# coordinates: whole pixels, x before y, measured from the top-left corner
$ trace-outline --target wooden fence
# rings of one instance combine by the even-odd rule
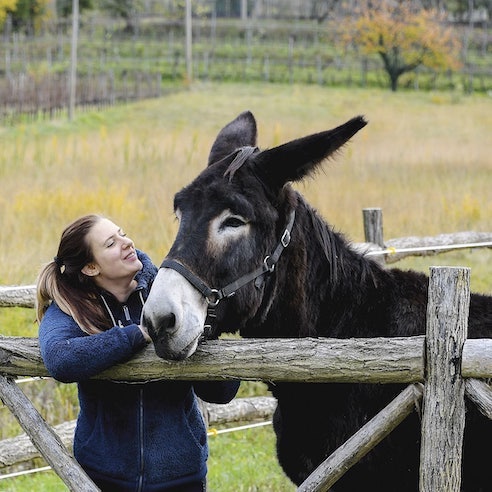
[[[158,358],[151,345],[127,363],[117,365],[101,373],[97,378],[127,381],[146,381],[158,379],[185,380],[230,379],[276,381],[323,382],[410,383],[402,393],[321,464],[299,488],[301,492],[327,490],[354,464],[391,432],[414,408],[423,398],[420,489],[459,492],[463,433],[465,422],[465,396],[469,397],[488,418],[492,420],[492,387],[484,380],[492,378],[492,339],[467,339],[470,270],[466,268],[430,267],[427,330],[426,336],[368,339],[255,339],[208,341],[201,344],[193,356],[184,361],[172,362]],[[40,356],[37,338],[0,336],[0,395],[45,459],[72,491],[93,491],[98,490],[66,449],[58,436],[46,423],[12,379],[19,376],[49,376]],[[33,286],[0,288],[0,306],[33,306]],[[367,214],[374,224],[382,223],[377,209],[370,209]],[[366,235],[378,235],[377,228],[367,226]],[[414,253],[390,249],[384,255]],[[443,251],[435,242],[429,250],[438,252]],[[460,372],[456,374],[455,360],[461,361]],[[461,247],[457,242],[446,249]],[[411,251],[419,246],[403,248]],[[492,246],[485,241],[481,245]]]
[[[14,124],[21,119],[35,121],[41,119],[51,119],[59,117],[66,113],[69,100],[69,74],[64,72],[59,74],[47,74],[42,77],[36,77],[24,74],[10,76],[0,81],[0,121],[10,124]],[[140,70],[129,71],[116,78],[113,72],[109,71],[92,74],[79,75],[77,82],[76,105],[79,110],[92,109],[103,109],[118,103],[161,97],[164,93],[161,82],[161,75],[157,73],[147,73]]]

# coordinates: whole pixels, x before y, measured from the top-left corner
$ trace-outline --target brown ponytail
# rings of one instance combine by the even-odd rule
[[[86,215],[76,220],[65,229],[62,234],[57,254],[54,259],[43,267],[38,276],[36,306],[38,323],[40,322],[51,302],[55,302],[62,311],[73,317],[82,330],[89,334],[99,333],[112,326],[99,301],[96,286],[92,278],[82,274],[82,268],[93,260],[92,252],[86,238],[92,227],[103,217],[98,215]]]

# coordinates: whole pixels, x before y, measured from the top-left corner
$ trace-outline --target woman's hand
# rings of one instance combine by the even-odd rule
[[[149,335],[147,331],[142,325],[138,325],[140,330],[142,333],[147,343],[150,343],[152,340]]]

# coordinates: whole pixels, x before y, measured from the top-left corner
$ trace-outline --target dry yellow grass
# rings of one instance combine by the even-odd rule
[[[363,241],[362,208],[378,206],[383,209],[385,237],[434,234],[465,230],[492,231],[492,161],[490,157],[490,138],[492,127],[492,99],[484,96],[459,97],[454,94],[402,93],[368,90],[269,85],[198,85],[185,92],[96,113],[78,113],[74,122],[56,121],[0,130],[0,178],[2,185],[0,200],[0,285],[34,283],[40,265],[54,256],[62,228],[79,215],[91,212],[102,212],[123,226],[139,246],[159,262],[169,247],[175,230],[172,208],[173,194],[193,178],[205,165],[209,149],[218,130],[243,109],[251,109],[258,120],[260,147],[270,147],[294,138],[333,127],[357,114],[365,114],[370,124],[353,138],[347,147],[315,177],[297,186],[332,225],[355,241]]]

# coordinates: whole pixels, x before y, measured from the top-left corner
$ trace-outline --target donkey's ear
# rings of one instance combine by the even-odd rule
[[[268,186],[281,188],[287,182],[300,180],[307,175],[315,171],[324,160],[332,155],[338,150],[356,133],[368,123],[362,116],[358,116],[336,128],[301,138],[271,149],[265,150],[253,156],[255,169]]]
[[[231,153],[238,148],[246,146],[256,146],[257,134],[257,128],[255,119],[253,115],[250,111],[245,111],[237,117],[223,128],[219,133],[211,149],[208,160],[208,165],[215,163]]]

